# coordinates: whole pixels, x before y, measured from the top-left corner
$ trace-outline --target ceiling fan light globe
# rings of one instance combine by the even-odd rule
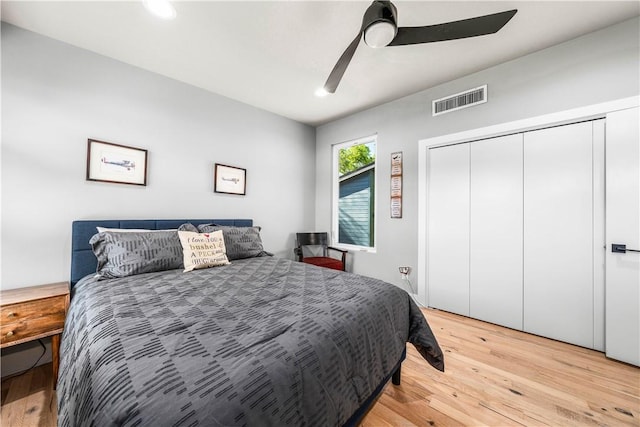
[[[374,48],[385,47],[393,40],[397,32],[397,27],[392,23],[388,21],[377,21],[368,26],[365,30],[364,35],[365,43],[369,46]]]

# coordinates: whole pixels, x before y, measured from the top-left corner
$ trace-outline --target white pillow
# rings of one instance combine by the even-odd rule
[[[157,230],[145,229],[127,229],[113,228],[109,228],[101,227],[97,226],[96,228],[98,233],[107,232],[150,232],[171,231],[176,231],[176,229]]]
[[[200,269],[230,264],[226,254],[226,249],[224,241],[223,232],[220,230],[209,233],[200,233],[185,231],[178,231],[178,235],[183,249],[184,272]]]

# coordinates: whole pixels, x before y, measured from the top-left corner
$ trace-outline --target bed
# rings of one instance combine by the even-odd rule
[[[186,224],[213,224],[240,229],[244,227],[256,229],[250,219],[188,219],[182,220],[74,221],[72,228],[72,297],[60,349],[60,371],[57,388],[59,427],[120,425],[135,426],[288,426],[351,426],[359,423],[389,380],[399,385],[401,363],[405,356],[406,343],[410,341],[433,368],[444,370],[443,355],[422,313],[405,291],[379,280],[270,256],[263,252],[249,258],[233,259],[229,265],[183,272],[182,268],[150,272],[109,279],[95,277],[98,261],[89,243],[98,226],[119,229],[171,230]]]

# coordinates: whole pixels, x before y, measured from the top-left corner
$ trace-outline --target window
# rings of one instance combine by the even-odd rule
[[[337,144],[333,146],[333,227],[332,233],[333,243],[337,245],[371,250],[375,249],[375,198],[376,176],[375,172],[376,164],[376,136],[372,136],[353,141]]]

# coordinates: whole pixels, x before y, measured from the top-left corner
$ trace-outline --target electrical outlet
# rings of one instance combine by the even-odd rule
[[[416,292],[413,288],[413,286],[410,281],[408,276],[411,270],[411,267],[406,266],[402,266],[398,268],[401,275],[401,279],[406,282],[409,288],[411,294],[415,294]]]
[[[408,279],[408,275],[410,272],[411,268],[409,267],[401,267],[403,266],[399,267],[399,271],[401,275],[401,279],[406,280]]]

